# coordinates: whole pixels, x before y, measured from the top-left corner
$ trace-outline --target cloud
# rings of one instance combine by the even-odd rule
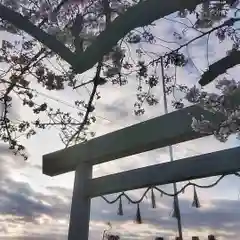
[[[61,224],[57,222],[64,220],[67,223],[69,218],[71,198],[70,196],[71,190],[58,192],[59,193],[53,192],[54,188],[48,191],[42,192],[33,188],[31,181],[27,179],[30,182],[24,181],[15,174],[13,176],[13,172],[24,171],[25,167],[35,169],[35,167],[25,162],[21,159],[16,158],[12,158],[12,156],[6,145],[0,145],[2,155],[0,161],[0,227],[0,239],[7,239],[7,235],[11,239],[21,239],[20,236],[23,235],[22,239],[66,239],[67,225],[65,224],[64,228],[61,232]],[[59,235],[50,234],[52,228],[54,228],[54,223],[59,230]],[[46,225],[49,229],[44,229]],[[63,195],[68,192],[70,194]],[[56,238],[51,238],[52,236]]]
[[[217,199],[211,203],[217,207],[206,209],[200,209],[198,210],[190,208],[191,202],[189,201],[180,199],[183,227],[185,233],[184,236],[189,237],[194,235],[194,232],[200,234],[201,237],[205,236],[204,240],[207,236],[207,234],[216,234],[217,237],[226,237],[222,239],[234,239],[235,234],[239,233],[240,219],[239,211],[233,211],[240,208],[228,200],[219,203]],[[143,202],[141,205],[141,212],[143,223],[142,225],[136,225],[133,227],[129,228],[132,235],[136,236],[140,239],[149,239],[154,237],[154,233],[161,233],[161,236],[175,236],[174,229],[176,229],[176,219],[169,217],[169,209],[159,207],[153,210],[151,209],[149,204]],[[129,215],[132,215],[132,219],[134,219],[136,213],[135,212],[136,208],[132,207],[126,207],[125,212],[126,216],[120,218],[112,215],[113,209],[109,206],[109,212],[105,212],[102,216],[110,220],[115,227],[114,231],[118,232],[124,239],[135,239],[133,238],[129,238],[129,234],[124,232],[127,223],[129,225],[133,224],[129,220]],[[233,206],[230,212],[221,208],[222,204]],[[183,210],[187,207],[187,211]],[[204,228],[206,230],[201,233]]]
[[[15,181],[11,179],[7,179],[1,183],[4,187],[0,188],[0,211],[2,216],[6,216],[11,215],[15,218],[21,219],[21,221],[26,222],[30,221],[31,222],[44,215],[48,216],[52,218],[66,218],[69,214],[69,200],[67,205],[63,198],[56,195],[50,195],[42,194],[38,192],[34,191],[28,183],[20,182]]]
[[[27,239],[31,240],[36,239],[50,240],[55,239],[66,239],[67,229],[67,224],[70,211],[71,195],[71,190],[60,186],[48,186],[44,193],[34,190],[29,183],[17,181],[6,177],[4,181],[1,182],[3,187],[0,190],[0,225],[2,226],[0,236],[12,231],[11,229],[17,226],[21,226],[25,229],[18,237],[14,236],[1,239]],[[176,235],[176,220],[169,216],[172,209],[172,198],[166,197],[162,198],[156,193],[157,209],[152,209],[149,198],[144,200],[141,204],[141,213],[143,221],[143,225],[137,225],[133,224],[136,214],[136,206],[129,205],[127,201],[123,201],[124,216],[121,217],[117,215],[118,204],[108,205],[100,198],[96,198],[92,200],[91,216],[91,240],[99,239],[106,226],[103,222],[111,221],[113,225],[113,231],[121,235],[122,239],[152,239],[153,236],[163,236],[167,237]],[[192,208],[190,199],[184,199],[180,198],[180,203],[185,234],[201,231],[205,228],[210,232],[223,231],[218,234],[224,236],[228,239],[235,239],[229,235],[239,233],[240,221],[240,217],[239,202],[231,200],[210,200],[210,207],[197,210]],[[48,232],[55,232],[58,228],[59,233],[54,235]],[[65,220],[65,228],[62,227],[61,220]],[[132,195],[134,199],[138,195]],[[171,185],[167,186],[170,190]],[[8,222],[6,226],[3,223]]]
[[[9,145],[1,143],[0,144],[0,150],[1,154],[0,161],[0,181],[10,174],[13,169],[15,170],[18,169],[22,168],[24,165],[25,164],[22,158],[18,156],[15,156],[11,150],[9,149]]]
[[[27,236],[26,235],[22,236],[16,236],[18,237],[14,236],[9,236],[5,237],[7,236],[1,237],[0,235],[0,240],[51,240],[49,239],[54,240],[66,240],[67,236],[66,234],[58,234],[54,233],[56,234],[39,234],[42,236],[37,235]]]
[[[132,115],[132,113],[128,111],[130,110],[126,108],[126,104],[125,106],[123,99],[122,101],[119,101],[111,102],[111,104],[106,104],[102,106],[103,112],[108,114],[109,112],[112,119],[113,117],[117,120],[120,119],[122,120],[128,117],[130,116],[128,115]]]
[[[53,239],[66,239],[68,221],[70,210],[70,200],[69,195],[64,196],[63,193],[57,194],[54,192],[49,194],[34,190],[29,183],[15,180],[10,178],[9,176],[5,176],[5,178],[0,181],[1,186],[0,191],[0,226],[2,226],[0,230],[0,239],[8,239],[5,237],[9,235],[9,239],[44,239],[48,240]],[[60,222],[64,220],[64,225]]]

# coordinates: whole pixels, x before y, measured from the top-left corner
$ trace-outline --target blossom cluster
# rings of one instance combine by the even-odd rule
[[[40,3],[40,5],[39,12],[41,16],[46,17],[52,22],[57,22],[57,12],[53,10],[52,6],[49,3],[49,1],[43,0],[41,0]],[[86,0],[69,0],[64,2],[67,2],[64,4],[67,8],[69,4],[78,4],[83,6],[85,4]]]
[[[191,103],[198,104],[205,109],[215,114],[222,114],[224,120],[218,123],[214,123],[206,119],[202,115],[201,119],[197,119],[194,117],[192,117],[192,125],[193,130],[198,132],[214,134],[216,138],[222,142],[226,141],[230,135],[234,134],[238,134],[239,138],[240,122],[240,99],[239,95],[240,89],[240,83],[234,80],[224,78],[216,83],[216,87],[219,93],[208,93],[199,89],[195,86],[188,90],[185,97],[187,101]]]

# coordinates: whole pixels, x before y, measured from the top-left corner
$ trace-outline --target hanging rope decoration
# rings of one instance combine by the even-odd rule
[[[173,205],[173,210],[172,217],[178,219],[180,216],[179,208],[177,206],[176,200],[176,196],[174,196]]]
[[[121,196],[119,202],[118,215],[122,216],[123,214],[122,200],[122,198]]]
[[[175,196],[179,195],[180,193],[184,193],[185,189],[191,186],[193,186],[193,198],[192,207],[199,208],[201,207],[196,188],[211,188],[217,185],[223,178],[227,176],[228,175],[221,175],[215,182],[209,185],[199,185],[195,183],[189,182],[174,194],[175,193],[168,193],[157,187],[156,186],[147,188],[139,200],[133,200],[124,192],[123,192],[117,196],[114,200],[108,200],[105,196],[101,196],[102,199],[109,204],[113,204],[119,201],[118,209],[117,213],[120,217],[124,214],[123,207],[122,198],[125,197],[128,201],[129,204],[137,204],[136,219],[135,218],[136,223],[141,224],[142,220],[140,208],[140,203],[147,197],[147,193],[151,190],[151,204],[152,208],[156,208],[156,197],[154,191],[160,192],[161,197],[165,195],[166,196],[172,197],[174,198],[173,202],[173,206],[172,217],[177,218],[179,217],[179,213],[176,206]],[[235,176],[240,177],[240,173],[234,173]]]
[[[154,190],[155,189],[151,188],[151,198],[152,208],[156,208],[156,202],[155,197]]]
[[[193,186],[194,190],[192,191],[194,191],[194,195],[192,205],[193,207],[200,208],[200,204],[196,190],[196,188],[197,187]]]
[[[141,224],[142,222],[141,214],[140,209],[140,203],[138,203],[137,206],[136,219],[136,223]]]

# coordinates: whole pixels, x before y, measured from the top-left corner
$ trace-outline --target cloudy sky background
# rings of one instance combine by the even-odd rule
[[[28,147],[29,157],[28,162],[24,162],[21,158],[12,156],[6,145],[1,144],[0,171],[0,239],[25,239],[58,240],[67,239],[68,225],[74,174],[70,173],[51,178],[42,174],[42,155],[63,148],[55,128],[41,133],[27,141],[23,140]],[[220,182],[216,187],[209,189],[197,190],[202,208],[196,209],[191,207],[193,192],[191,187],[180,195],[180,207],[182,216],[184,239],[189,240],[192,236],[197,235],[206,240],[208,234],[215,234],[219,240],[228,239],[237,239],[240,232],[240,201],[239,197],[240,179],[230,175]],[[117,204],[108,205],[100,197],[92,200],[90,232],[90,240],[101,239],[102,232],[107,227],[106,223],[110,221],[113,226],[112,232],[120,234],[121,239],[153,239],[157,236],[163,236],[167,239],[173,239],[177,234],[176,219],[171,217],[173,199],[165,196],[161,198],[156,192],[157,209],[152,209],[148,197],[141,205],[142,218],[144,223],[140,225],[133,223],[136,213],[136,205],[130,205],[125,201],[123,202],[124,216],[117,216]],[[137,118],[133,113],[133,106],[136,99],[136,90],[137,82],[132,76],[128,84],[122,87],[112,86],[111,82],[100,88],[102,98],[97,102],[96,109],[97,122],[92,128],[98,136],[164,114],[161,84],[154,90],[160,99],[160,103],[153,107],[149,107],[143,116]],[[169,161],[167,147],[99,165],[94,168],[94,177],[100,176]],[[191,60],[185,70],[177,68],[177,81],[192,85],[196,83],[201,73],[207,68],[206,53],[206,37],[191,45],[188,50]],[[173,147],[175,159],[211,152],[239,145],[239,141],[233,135],[227,143],[223,144],[210,137],[179,144]],[[58,92],[48,92],[38,86],[39,91],[50,96],[55,100],[40,96],[39,101],[47,101],[54,107],[60,107],[76,116],[76,110],[59,101],[73,105],[75,100],[87,96],[88,91],[84,88],[73,91],[69,89]],[[154,30],[156,34],[160,38],[169,42],[176,41],[172,32],[181,33],[186,24],[191,24],[186,19],[183,24],[177,23],[173,16],[166,19],[158,21]],[[226,50],[231,46],[230,41],[218,45],[213,33],[209,39],[208,58],[210,63],[224,55]],[[174,43],[167,43],[159,40],[155,46],[146,46],[149,50],[162,52],[166,50],[160,43],[173,49],[184,42],[199,34],[194,30],[189,29],[184,38]],[[19,101],[15,97],[12,118],[21,119],[32,118],[30,111],[20,105]],[[138,199],[145,189],[128,192],[133,199]],[[194,181],[201,184],[209,184],[215,181],[215,177]],[[229,70],[229,74],[237,79],[239,67]],[[90,71],[79,78],[87,81],[91,76],[92,72]],[[160,186],[167,191],[172,193],[172,185]],[[206,88],[211,91],[215,87],[211,85]],[[0,38],[8,38],[9,36],[5,34]],[[115,195],[107,197],[112,200]],[[179,183],[179,187],[185,183]]]

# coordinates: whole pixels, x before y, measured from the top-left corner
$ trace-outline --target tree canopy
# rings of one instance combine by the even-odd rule
[[[173,99],[173,106],[178,109],[184,107],[185,102],[199,104],[211,111],[225,114],[226,120],[217,126],[204,119],[193,119],[193,129],[197,131],[210,131],[221,141],[226,141],[231,134],[239,132],[239,110],[238,91],[239,85],[236,80],[221,76],[228,70],[238,65],[240,60],[239,45],[238,10],[239,1],[235,0],[218,1],[188,0],[160,1],[156,0],[48,0],[0,0],[0,28],[2,32],[8,32],[12,37],[2,39],[2,45],[0,49],[1,72],[1,91],[2,115],[0,121],[0,137],[4,142],[8,142],[15,154],[19,153],[26,158],[25,148],[21,143],[21,136],[30,137],[40,130],[55,126],[59,127],[61,140],[66,146],[87,140],[89,136],[93,136],[90,125],[97,120],[94,116],[94,103],[100,96],[98,89],[99,85],[103,86],[106,82],[121,86],[126,85],[130,76],[134,76],[138,83],[136,91],[136,102],[133,108],[136,115],[144,114],[146,106],[151,106],[158,103],[158,96],[154,96],[154,89],[161,81],[155,69],[162,64],[166,71],[164,78],[168,94],[173,94],[177,91],[184,93],[184,99]],[[224,56],[210,64],[198,80],[200,86],[205,86],[217,78],[222,77],[216,84],[219,93],[208,93],[199,87],[177,84],[173,69],[180,68],[186,68],[191,60],[186,51],[189,45],[206,36],[208,40],[210,35],[214,35],[217,44],[227,41],[231,46]],[[91,91],[88,99],[80,99],[74,104],[85,109],[85,113],[78,111],[78,119],[59,109],[54,109],[45,102],[39,103],[36,99],[39,94],[38,85],[50,91],[59,91],[68,88],[76,89],[91,84]],[[176,41],[183,40],[189,29],[197,33],[191,39],[180,44],[174,49],[167,47],[161,52],[157,46],[163,39],[156,34],[161,30],[157,29],[158,21],[167,17],[172,21],[177,21],[186,27],[181,33],[173,32]],[[12,119],[10,115],[13,95],[17,96],[25,107],[30,108],[35,117],[34,121],[26,119],[20,120]],[[89,70],[94,71],[92,79],[86,82],[79,82],[79,76]],[[42,114],[47,114],[48,122],[42,120]],[[52,68],[49,64],[50,60],[59,68]]]

